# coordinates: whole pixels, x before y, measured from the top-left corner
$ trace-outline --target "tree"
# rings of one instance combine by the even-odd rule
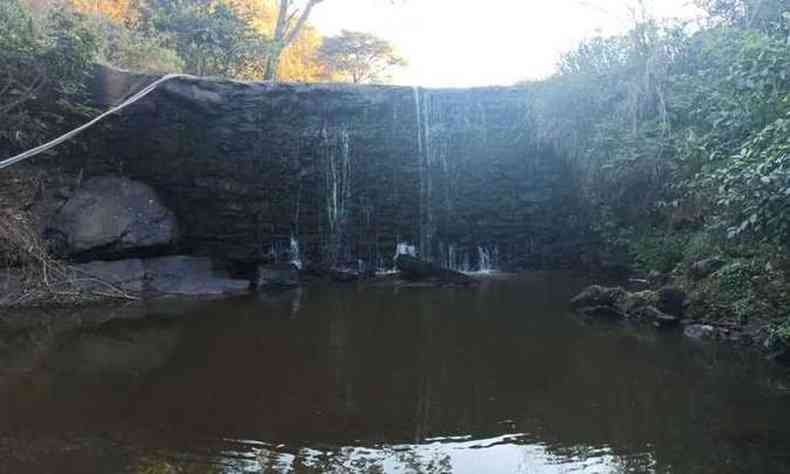
[[[236,13],[228,4],[221,2],[207,2],[203,0],[150,0],[147,25],[141,26],[157,32],[162,38],[170,38],[166,45],[175,50],[184,62],[184,71],[191,74],[207,76],[238,77],[249,63],[259,58],[266,47],[264,39],[254,32],[247,21]]]
[[[123,23],[129,25],[133,24],[138,19],[139,7],[137,0],[106,0],[102,1],[90,0],[69,0],[72,7],[83,13],[89,13],[104,16],[116,23]]]
[[[279,5],[276,23],[269,48],[264,70],[264,80],[276,80],[279,66],[283,52],[287,47],[293,43],[306,23],[315,6],[323,2],[325,0],[307,0],[303,10],[296,8],[294,0],[279,0]]]
[[[790,30],[790,1],[786,0],[696,0],[696,4],[705,11],[713,18],[723,21],[728,24],[748,28],[757,29],[768,32],[779,32],[787,35]]]
[[[374,83],[388,79],[388,73],[391,68],[406,66],[406,61],[396,53],[394,47],[387,41],[372,34],[343,30],[340,35],[326,38],[319,51],[319,56],[330,71],[355,83],[369,82]]]
[[[316,53],[322,42],[323,36],[308,23],[303,26],[287,49],[282,51],[275,77],[285,80],[294,80],[314,82],[325,78],[324,67],[319,62]],[[223,0],[241,17],[247,22],[256,35],[267,41],[273,36],[278,15],[279,0]],[[238,77],[244,79],[259,79],[263,77],[271,48],[264,48],[259,58],[249,63]]]

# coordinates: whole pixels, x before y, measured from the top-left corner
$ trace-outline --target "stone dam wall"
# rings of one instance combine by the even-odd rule
[[[338,268],[390,269],[398,244],[422,257],[456,269],[471,270],[492,266],[513,269],[572,264],[579,255],[579,203],[569,166],[530,133],[529,88],[428,89],[404,87],[248,82],[202,79],[176,79],[112,119],[103,132],[102,145],[81,157],[68,158],[68,166],[89,175],[121,175],[150,184],[179,219],[181,238],[178,251],[242,262],[262,262],[285,258],[297,242],[304,261]]]

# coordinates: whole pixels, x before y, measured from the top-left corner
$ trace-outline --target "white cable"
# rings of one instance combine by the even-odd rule
[[[110,109],[89,122],[53,140],[27,151],[7,159],[0,161],[0,170],[44,152],[68,140],[81,133],[107,117],[122,110],[136,102],[152,92],[163,83],[176,78],[195,78],[193,76],[182,74],[168,74],[155,81],[117,106]]]

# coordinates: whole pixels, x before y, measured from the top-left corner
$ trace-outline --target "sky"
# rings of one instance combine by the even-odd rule
[[[330,36],[344,29],[372,33],[390,41],[409,62],[409,66],[393,73],[393,83],[434,87],[463,87],[487,85],[510,85],[520,80],[546,77],[552,73],[561,53],[570,50],[583,39],[598,34],[610,35],[625,31],[634,20],[628,6],[637,0],[329,0],[316,7],[311,22],[323,33]],[[644,0],[646,8],[656,18],[696,18],[700,12],[687,0]]]

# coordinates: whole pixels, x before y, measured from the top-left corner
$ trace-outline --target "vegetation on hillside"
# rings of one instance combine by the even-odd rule
[[[750,314],[782,319],[788,316],[788,286],[785,282],[790,228],[790,0],[702,0],[697,3],[710,15],[701,24],[676,22],[664,25],[647,18],[623,36],[589,39],[563,58],[556,76],[535,84],[533,130],[573,162],[583,179],[592,225],[613,251],[625,252],[644,271],[671,272],[692,291],[699,317],[741,319]],[[692,263],[711,257],[723,258],[728,264],[700,283],[686,277]]]

